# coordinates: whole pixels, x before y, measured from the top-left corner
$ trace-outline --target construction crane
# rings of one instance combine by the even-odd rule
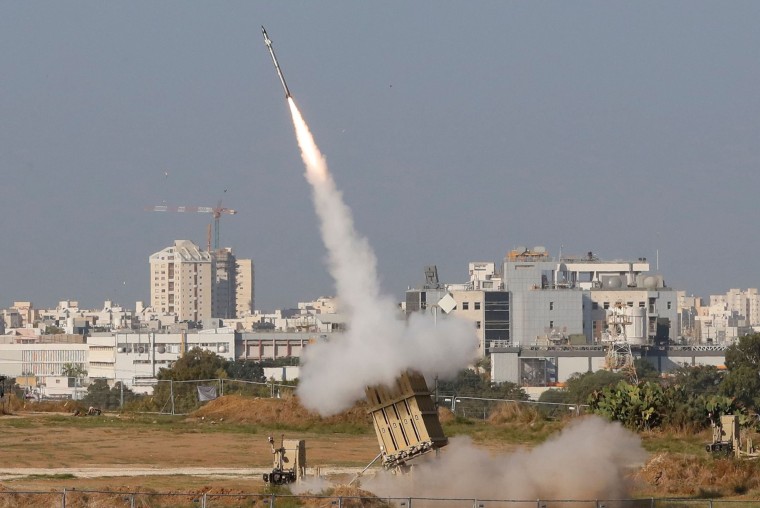
[[[173,212],[208,213],[212,214],[214,227],[214,250],[219,249],[220,239],[220,219],[223,214],[233,215],[237,213],[236,210],[228,208],[222,206],[222,202],[220,199],[216,207],[190,206],[175,206],[159,205],[145,208],[147,211],[162,212]],[[211,246],[209,238],[208,244],[209,250]]]

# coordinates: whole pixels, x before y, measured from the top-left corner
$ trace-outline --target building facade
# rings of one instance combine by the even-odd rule
[[[676,292],[666,286],[661,275],[648,275],[649,265],[644,258],[633,261],[602,261],[590,252],[583,257],[561,256],[556,259],[550,257],[544,247],[529,249],[520,246],[510,252],[504,260],[503,277],[506,290],[511,294],[511,340],[517,344],[544,344],[568,342],[577,343],[582,336],[587,344],[598,343],[607,330],[610,316],[620,306],[635,308],[635,312],[631,311],[631,320],[642,320],[643,338],[640,343],[652,341],[656,338],[675,341],[678,336],[679,318]]]
[[[212,317],[213,265],[212,256],[190,241],[177,239],[174,244],[150,256],[150,283],[151,307],[158,312],[177,315],[179,321],[192,321],[197,322]]]
[[[255,277],[254,264],[252,259],[238,259],[236,262],[235,292],[236,306],[236,317],[239,319],[252,315],[255,309]]]

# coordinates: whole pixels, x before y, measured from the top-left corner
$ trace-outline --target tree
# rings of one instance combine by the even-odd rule
[[[578,373],[574,374],[567,380],[566,385],[567,391],[569,395],[569,402],[580,404],[585,404],[592,393],[600,391],[606,387],[613,386],[626,378],[623,374],[604,370],[600,370],[595,372]]]
[[[688,393],[706,395],[704,396],[717,395],[720,393],[720,385],[723,379],[725,373],[714,366],[708,365],[699,365],[697,366],[687,366],[676,369],[671,372],[667,383],[672,386],[681,386]]]
[[[515,383],[507,382],[496,384],[491,384],[485,375],[480,375],[469,369],[462,369],[453,380],[441,380],[438,384],[438,392],[442,395],[452,395],[457,408],[461,409],[465,414],[486,415],[495,405],[490,401],[467,399],[456,400],[456,397],[470,397],[483,399],[528,400],[527,394]]]
[[[65,363],[61,368],[62,376],[70,378],[81,378],[86,377],[88,373],[83,364],[75,363]]]
[[[662,422],[667,405],[667,398],[661,386],[657,383],[649,381],[635,385],[630,384],[621,380],[615,387],[608,386],[601,390],[593,393],[589,399],[589,405],[592,412],[620,422],[630,430],[648,430],[659,426]]]
[[[753,411],[760,409],[760,333],[742,336],[737,343],[727,348],[725,356],[725,363],[727,371],[719,387],[721,393],[729,397],[734,397],[739,404]]]
[[[637,377],[640,382],[649,380],[652,381],[656,381],[660,379],[660,373],[656,367],[650,362],[644,358],[638,358],[634,360],[634,365],[636,372]]]
[[[182,356],[169,368],[161,368],[156,376],[159,381],[155,387],[152,399],[154,410],[165,410],[173,404],[174,412],[187,412],[193,410],[197,405],[197,384],[189,382],[178,382],[216,379],[227,377],[226,367],[227,361],[215,353],[195,347]]]
[[[116,409],[121,406],[122,396],[125,404],[141,397],[127,388],[122,389],[121,382],[116,382],[113,387],[109,387],[105,379],[96,379],[88,386],[87,393],[82,400],[83,404],[100,408],[101,409]]]
[[[228,361],[225,370],[229,378],[257,382],[265,382],[266,380],[261,362],[246,360],[243,361],[240,360],[236,361]]]
[[[157,380],[172,380],[176,381],[189,380],[212,379],[220,377],[220,373],[225,371],[226,360],[215,353],[195,347],[181,357],[169,368],[161,368],[157,375]]]

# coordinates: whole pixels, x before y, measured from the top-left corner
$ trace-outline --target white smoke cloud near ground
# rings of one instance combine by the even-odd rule
[[[383,472],[375,477],[362,480],[362,487],[381,497],[417,497],[522,500],[567,500],[622,499],[628,495],[627,474],[632,467],[640,466],[647,459],[639,437],[616,423],[612,423],[595,416],[578,419],[540,445],[533,448],[506,454],[495,455],[473,445],[469,438],[452,438],[448,447],[443,449],[438,457],[428,455],[420,460],[408,475],[399,475]]]
[[[341,337],[328,342],[310,345],[303,354],[298,393],[304,406],[323,415],[334,414],[349,407],[364,396],[364,386],[380,384],[392,384],[399,374],[412,367],[429,379],[436,375],[448,377],[470,364],[477,353],[477,340],[473,324],[452,318],[438,320],[436,324],[427,316],[413,316],[408,323],[399,319],[395,303],[389,296],[380,293],[376,258],[368,241],[356,232],[351,211],[345,203],[330,173],[326,162],[292,98],[288,98],[298,143],[306,170],[305,177],[312,187],[315,210],[319,218],[322,238],[328,252],[328,268],[335,281],[337,296],[342,310],[348,316],[349,330]]]

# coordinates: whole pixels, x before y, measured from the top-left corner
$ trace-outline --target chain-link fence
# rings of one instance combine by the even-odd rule
[[[198,409],[206,402],[224,395],[237,394],[245,396],[279,398],[293,393],[295,386],[280,384],[272,382],[258,382],[230,379],[219,378],[213,379],[179,381],[169,380],[158,380],[154,386],[151,401],[151,407],[160,414],[181,415],[190,413]]]
[[[512,500],[461,498],[403,497],[364,497],[354,496],[296,495],[196,492],[140,492],[97,490],[69,490],[61,491],[0,491],[0,506],[11,508],[32,506],[46,508],[124,507],[141,508],[189,507],[200,508],[235,507],[286,508],[292,507],[383,508],[760,508],[760,500],[663,499],[657,498],[597,500]]]
[[[514,400],[466,396],[444,395],[438,394],[438,406],[449,408],[455,415],[467,418],[486,420],[500,414],[508,418],[510,412],[528,410],[534,411],[547,418],[558,418],[566,416],[575,416],[583,414],[588,406],[573,404],[530,401],[532,400]]]

